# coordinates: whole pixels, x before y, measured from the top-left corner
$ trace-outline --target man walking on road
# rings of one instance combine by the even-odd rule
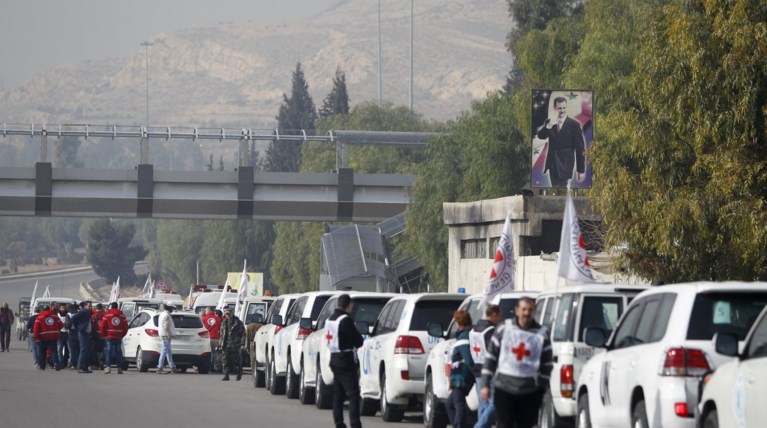
[[[9,308],[8,302],[4,302],[0,308],[0,352],[6,352],[10,350],[10,344],[11,328],[14,322],[14,317],[13,313]]]
[[[123,312],[118,308],[118,302],[111,302],[110,308],[104,316],[101,322],[101,336],[106,340],[106,354],[105,356],[106,366],[103,373],[107,374],[111,373],[111,366],[112,362],[116,362],[118,374],[122,374],[123,361],[122,348],[122,339],[127,334],[128,328],[128,324]]]
[[[245,347],[245,342],[246,334],[244,325],[239,319],[233,315],[231,309],[227,308],[224,311],[224,319],[221,326],[220,346],[223,353],[222,357],[224,376],[222,380],[229,381],[229,371],[233,365],[237,375],[236,380],[241,380],[242,372],[242,351]]]
[[[71,335],[76,333],[79,344],[79,352],[77,364],[78,369],[78,373],[93,373],[89,368],[89,353],[92,329],[91,314],[91,301],[80,302],[80,309],[77,313],[70,316],[71,322]]]
[[[489,304],[485,311],[485,318],[476,323],[469,334],[469,338],[471,353],[474,363],[474,373],[477,380],[477,393],[479,397],[479,402],[477,414],[477,421],[473,428],[488,428],[495,422],[494,395],[494,389],[491,380],[490,388],[491,392],[489,400],[484,400],[480,397],[482,388],[481,373],[482,367],[485,361],[485,357],[494,333],[496,325],[502,321],[503,317],[501,309],[498,305]]]
[[[535,301],[527,296],[519,299],[515,310],[516,320],[507,319],[501,326],[497,327],[490,344],[482,370],[482,379],[481,400],[490,400],[490,381],[494,381],[495,395],[494,401],[498,428],[531,428],[537,424],[537,417],[544,393],[549,387],[549,380],[553,365],[552,360],[552,349],[547,330],[534,320],[535,308]]]
[[[50,352],[51,359],[51,363],[55,368],[56,372],[60,370],[60,365],[58,361],[57,346],[60,339],[60,332],[62,325],[57,313],[48,306],[45,306],[43,310],[36,318],[33,331],[35,340],[38,344],[38,368],[45,371],[48,352]]]
[[[164,311],[161,312],[158,318],[159,335],[162,340],[162,345],[158,363],[157,374],[161,374],[174,373],[176,369],[173,359],[171,346],[172,338],[178,336],[172,319],[171,314],[175,306],[171,304],[164,304]],[[166,361],[170,369],[169,371],[164,371],[164,365]]]
[[[330,367],[334,375],[333,392],[333,420],[336,428],[345,428],[343,413],[343,405],[348,396],[349,404],[349,416],[351,428],[361,428],[360,411],[359,368],[356,351],[363,343],[363,338],[356,328],[350,315],[353,307],[352,300],[348,294],[342,294],[338,299],[337,306],[334,312],[327,320],[325,326],[325,338],[328,342],[328,347],[331,354],[330,361]]]

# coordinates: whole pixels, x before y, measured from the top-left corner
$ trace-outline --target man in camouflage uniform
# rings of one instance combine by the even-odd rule
[[[228,382],[229,376],[230,368],[234,368],[237,375],[236,380],[241,380],[242,374],[242,351],[245,347],[246,332],[243,323],[236,317],[232,313],[231,309],[224,309],[224,318],[221,325],[221,332],[219,345],[222,352],[224,377],[221,379]]]

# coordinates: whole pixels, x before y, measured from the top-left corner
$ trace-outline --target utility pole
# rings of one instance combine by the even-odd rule
[[[149,79],[148,56],[148,48],[154,44],[147,41],[143,41],[140,45],[145,47],[146,81],[145,79],[146,85],[146,127],[149,128]]]
[[[382,100],[381,75],[382,63],[381,65],[382,58],[381,35],[381,2],[382,1],[378,0],[378,76],[377,97],[379,105],[381,104]]]
[[[414,39],[413,35],[414,29],[414,0],[411,0],[410,4],[411,8],[410,25],[410,72],[409,99],[409,106],[411,113],[413,110],[413,47],[414,49],[413,43]]]

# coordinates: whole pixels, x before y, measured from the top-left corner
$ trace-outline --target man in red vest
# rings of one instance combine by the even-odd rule
[[[122,348],[122,338],[127,334],[128,328],[128,323],[122,311],[118,307],[117,302],[111,302],[110,308],[102,318],[100,326],[101,337],[105,338],[106,344],[105,356],[106,366],[103,373],[107,374],[111,373],[111,369],[112,357],[114,357],[114,363],[116,361],[118,374],[122,374],[123,361]]]
[[[91,353],[90,358],[90,365],[96,369],[102,369],[104,365],[104,348],[105,342],[103,337],[100,332],[101,321],[105,313],[102,303],[97,303],[91,317],[92,327],[91,332],[91,344],[90,349]]]
[[[52,357],[52,364],[57,372],[61,369],[58,361],[57,346],[60,339],[60,331],[63,325],[57,313],[49,306],[45,306],[40,314],[36,317],[33,329],[33,334],[38,347],[38,369],[45,370],[48,350]]]
[[[211,358],[210,365],[211,371],[215,371],[216,350],[219,344],[220,336],[221,318],[215,313],[211,307],[207,307],[204,314],[201,319],[205,328],[208,330],[211,349]]]

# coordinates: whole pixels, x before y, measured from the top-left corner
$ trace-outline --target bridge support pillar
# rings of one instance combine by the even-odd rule
[[[153,165],[149,164],[139,164],[137,168],[137,197],[136,214],[138,218],[151,218],[153,215],[153,188],[154,184],[153,173]]]
[[[339,221],[352,221],[353,217],[354,193],[354,178],[353,169],[349,168],[340,168],[338,171],[337,198],[338,202],[337,215]]]
[[[252,219],[254,211],[254,172],[254,167],[250,166],[240,166],[238,170],[238,190],[237,213],[237,219]]]
[[[35,215],[47,217],[51,215],[52,203],[52,164],[49,162],[38,162],[35,166],[36,177],[35,186]]]
[[[148,129],[145,127],[141,127],[141,134],[142,136],[140,142],[140,160],[139,165],[145,165],[149,164],[149,146]]]
[[[44,163],[48,162],[48,152],[47,133],[46,128],[47,127],[43,126],[40,138],[40,153],[39,162]]]

